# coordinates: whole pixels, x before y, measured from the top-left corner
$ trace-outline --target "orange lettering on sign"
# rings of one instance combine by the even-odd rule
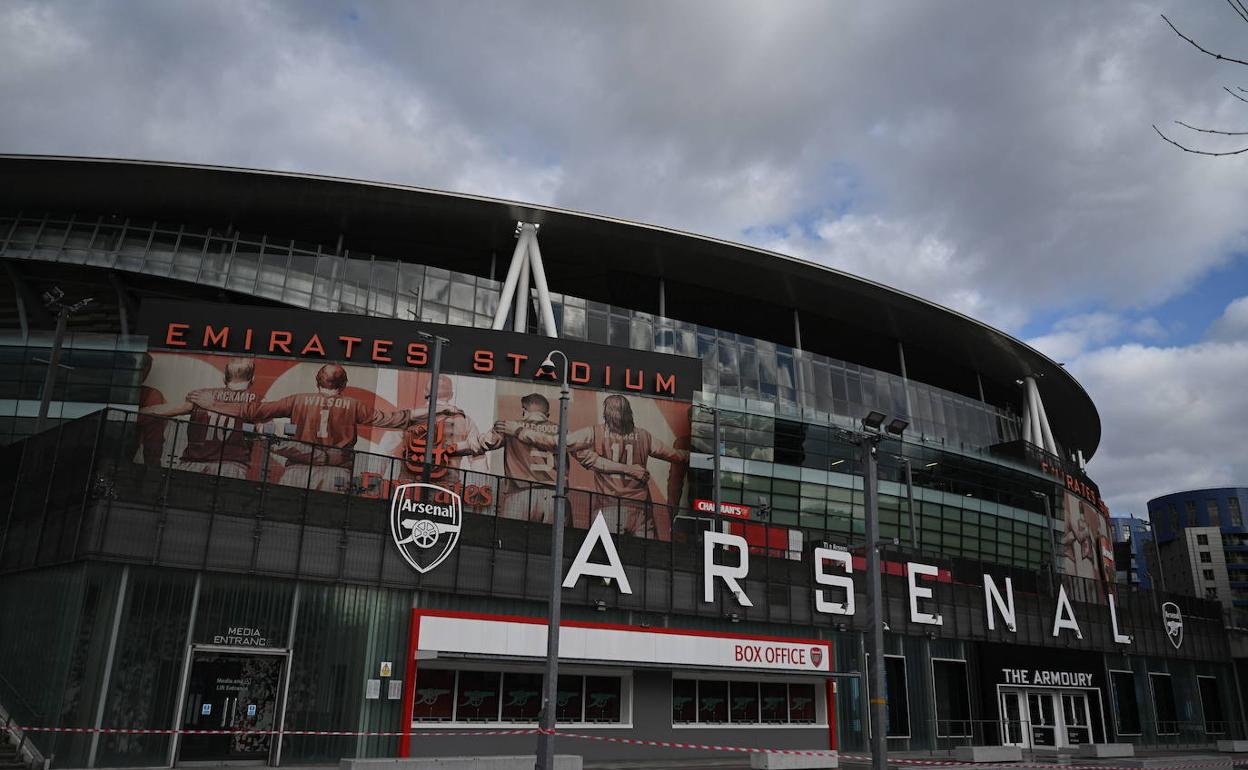
[[[409,343],[407,346],[406,363],[412,366],[423,366],[427,363],[428,357],[428,348],[426,344],[422,343]]]
[[[313,334],[312,336],[304,346],[301,351],[301,355],[309,355],[314,354],[322,357],[326,354],[318,334]]]
[[[168,346],[176,346],[183,347],[187,345],[186,341],[182,337],[186,330],[189,329],[189,324],[175,323],[169,323],[165,343]]]
[[[229,326],[222,327],[219,331],[214,333],[213,327],[206,324],[203,337],[203,347],[209,347],[215,345],[223,349],[227,347],[230,328]]]

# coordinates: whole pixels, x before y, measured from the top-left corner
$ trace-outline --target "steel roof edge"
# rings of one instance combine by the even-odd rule
[[[1091,438],[1084,450],[1089,460],[1099,443],[1101,430],[1099,414],[1090,396],[1080,382],[1059,363],[1016,337],[956,310],[899,289],[828,266],[798,257],[712,236],[605,215],[554,206],[397,183],[301,172],[184,162],[101,156],[74,156],[35,154],[0,153],[0,161],[119,165],[167,170],[182,170],[236,175],[259,179],[267,178],[407,193],[434,198],[452,199],[506,209],[508,217],[527,217],[541,224],[542,216],[567,217],[585,222],[625,228],[670,238],[685,239],[779,262],[791,270],[806,271],[864,290],[886,294],[905,301],[925,312],[950,318],[998,341],[1040,364],[1045,369],[1035,373],[1044,376],[1057,375],[1083,398],[1095,422],[1089,429]],[[1041,390],[1048,389],[1042,380]]]

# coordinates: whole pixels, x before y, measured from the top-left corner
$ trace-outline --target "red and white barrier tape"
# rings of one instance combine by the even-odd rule
[[[141,735],[275,735],[279,733],[286,736],[375,737],[396,737],[406,735],[413,737],[467,736],[471,737],[521,735],[535,735],[539,733],[539,729],[509,729],[505,730],[408,732],[400,731],[340,731],[276,729],[260,730],[238,729],[168,729],[146,728],[84,728],[62,727],[17,727],[23,732],[64,733],[134,734]]]
[[[279,733],[286,736],[369,737],[479,737],[535,735],[545,732],[564,738],[653,747],[752,754],[759,753],[810,756],[836,755],[842,761],[869,762],[873,758],[869,755],[847,754],[829,750],[776,749],[667,741],[567,732],[558,730],[546,731],[535,728],[523,728],[496,730],[386,731],[268,730],[226,729],[96,728],[68,727],[23,727],[16,728],[24,732],[41,733],[156,735],[275,735]],[[977,765],[982,770],[1127,770],[1131,769],[1104,765],[1079,765],[1059,763],[1041,763],[1029,764],[1010,762],[1006,763]],[[954,760],[936,760],[889,757],[888,763],[896,765],[942,767],[964,765],[968,763]],[[1194,770],[1198,768],[1225,767],[1223,763],[1189,762],[1167,766],[1174,770]],[[1231,760],[1234,767],[1248,767],[1248,760]]]

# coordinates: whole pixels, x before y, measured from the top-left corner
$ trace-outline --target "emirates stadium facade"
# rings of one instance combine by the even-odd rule
[[[30,757],[61,767],[165,766],[189,762],[310,763],[350,757],[531,753],[541,701],[559,386],[538,364],[556,348],[568,361],[568,501],[557,713],[559,752],[606,760],[690,754],[642,742],[860,751],[868,743],[863,448],[877,446],[889,750],[938,752],[978,743],[1054,751],[1087,743],[1200,744],[1241,736],[1244,714],[1219,603],[1115,585],[1108,511],[1084,469],[1101,439],[1092,399],[1060,365],[1003,332],[889,287],[775,253],[666,229],[557,209],[393,185],[283,173],[124,160],[4,156],[0,160],[0,356],[0,450],[6,454],[0,514],[0,709]]]

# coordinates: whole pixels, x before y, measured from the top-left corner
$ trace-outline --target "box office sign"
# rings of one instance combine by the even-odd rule
[[[582,660],[606,663],[639,663],[671,665],[681,667],[709,667],[796,672],[829,672],[833,664],[830,643],[826,641],[759,637],[564,621],[560,627],[559,656],[567,660]],[[541,658],[545,653],[547,628],[544,619],[416,610],[420,616],[418,650],[472,655]]]
[[[419,369],[429,368],[431,357],[430,344],[418,332],[449,338],[440,365],[444,373],[489,376],[553,383],[556,375],[540,375],[538,366],[556,343],[547,337],[518,333],[354,315],[218,304],[147,300],[143,305],[138,332],[148,337],[150,347],[181,351],[288,357],[304,360]],[[569,378],[573,386],[689,401],[701,385],[701,359],[614,347],[562,338],[556,344],[570,359]]]

